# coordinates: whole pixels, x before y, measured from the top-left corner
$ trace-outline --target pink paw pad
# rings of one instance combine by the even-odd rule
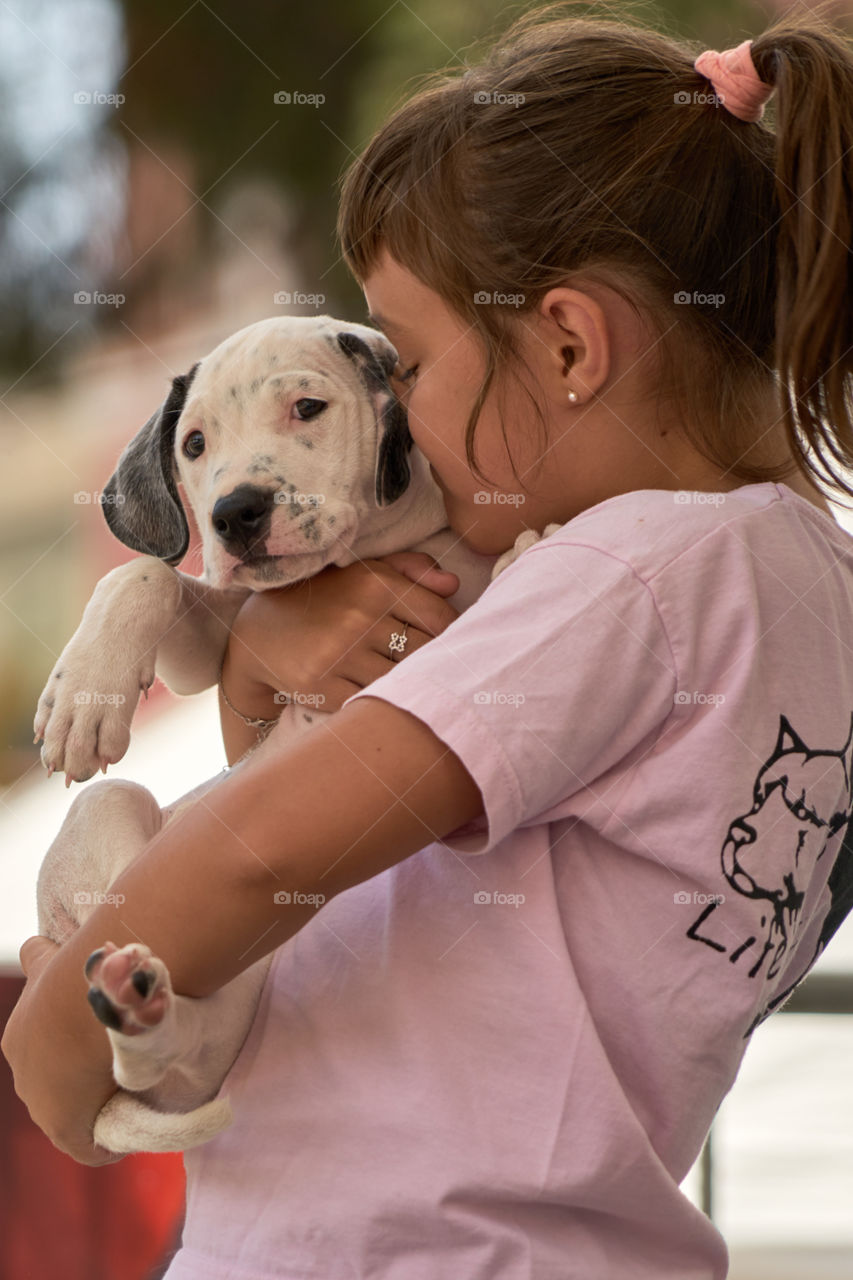
[[[138,944],[131,944],[121,949],[107,941],[102,948],[92,953],[87,960],[83,970],[90,983],[87,999],[99,1020],[110,1029],[129,1035],[137,1035],[159,1024],[162,1020],[168,1006],[170,991],[163,978],[163,966],[155,960],[148,948]]]

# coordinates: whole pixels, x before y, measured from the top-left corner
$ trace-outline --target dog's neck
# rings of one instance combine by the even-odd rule
[[[344,567],[358,559],[381,556],[421,542],[448,526],[447,515],[440,490],[431,477],[426,460],[416,454],[412,459],[412,478],[404,494],[389,508],[370,507],[366,510],[350,552],[344,552],[332,562],[340,567]]]

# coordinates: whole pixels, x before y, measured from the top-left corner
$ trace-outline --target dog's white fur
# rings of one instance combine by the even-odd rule
[[[189,695],[215,685],[233,620],[249,593],[308,578],[325,567],[409,549],[426,551],[459,577],[460,587],[449,601],[460,613],[478,597],[491,579],[541,536],[528,529],[501,558],[472,553],[447,526],[444,505],[425,458],[411,443],[405,416],[387,381],[397,353],[377,330],[324,317],[262,320],[229,337],[174,385],[169,397],[124,451],[104,494],[104,512],[117,537],[146,554],[108,573],[98,584],[79,627],[59,658],[40,698],[34,725],[45,766],[79,782],[124,756],[140,689],[147,689],[157,674],[175,693]],[[160,1022],[143,1030],[130,1008],[119,1008],[122,1029],[108,1029],[119,1091],[100,1112],[93,1137],[112,1152],[183,1150],[207,1140],[231,1122],[228,1100],[215,1097],[251,1026],[272,956],[266,956],[206,1000],[174,996],[165,966],[142,945],[117,950],[107,943],[86,968],[96,993],[109,984],[102,974],[118,965],[147,977],[148,993],[166,1005]],[[61,942],[87,918],[97,901],[164,825],[222,780],[219,774],[162,812],[151,793],[133,782],[99,781],[78,796],[43,863],[38,884],[39,932]],[[195,579],[170,567],[186,550],[187,526],[174,480],[181,481],[202,538],[204,576]],[[247,484],[276,499],[257,525],[248,506],[217,517]],[[322,712],[285,704],[276,734],[305,732]]]

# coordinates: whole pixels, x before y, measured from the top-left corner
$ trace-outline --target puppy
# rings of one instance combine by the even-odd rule
[[[125,755],[138,698],[158,674],[172,691],[185,696],[216,685],[231,625],[249,593],[304,580],[328,566],[410,549],[428,552],[459,577],[460,587],[449,601],[460,613],[479,596],[492,578],[540,536],[527,529],[501,558],[472,553],[447,526],[443,500],[423,455],[414,447],[404,410],[389,383],[398,354],[378,330],[323,317],[267,319],[238,331],[173,383],[167,398],[126,447],[103,493],[102,508],[112,533],[142,556],[111,571],[98,583],[77,630],[61,654],[39,699],[34,728],[47,772],[65,771],[67,784],[88,779]],[[228,1100],[215,1096],[249,1032],[272,956],[267,956],[206,1000],[175,996],[164,964],[140,944],[119,949],[107,942],[86,961],[90,1003],[112,1040],[114,1077],[122,1089],[104,1106],[95,1125],[94,1141],[113,1152],[182,1150],[208,1140],[232,1121]],[[37,888],[40,932],[62,943],[109,894],[109,887],[158,832],[223,778],[219,774],[162,812],[148,789],[123,780],[98,782],[77,797],[42,866]],[[175,569],[187,551],[190,531],[176,485],[182,483],[202,539],[204,574],[197,579]],[[276,733],[304,733],[322,712],[287,703]]]

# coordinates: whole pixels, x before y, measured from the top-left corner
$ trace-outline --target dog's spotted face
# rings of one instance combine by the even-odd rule
[[[311,576],[353,546],[363,511],[395,502],[409,487],[412,440],[403,408],[388,382],[398,354],[378,330],[321,316],[276,318],[253,324],[226,339],[187,374],[175,378],[168,398],[122,453],[117,469],[105,487],[104,513],[114,534],[134,549],[177,564],[187,550],[189,530],[176,485],[182,483],[201,535],[206,577],[217,586],[274,587]]]

